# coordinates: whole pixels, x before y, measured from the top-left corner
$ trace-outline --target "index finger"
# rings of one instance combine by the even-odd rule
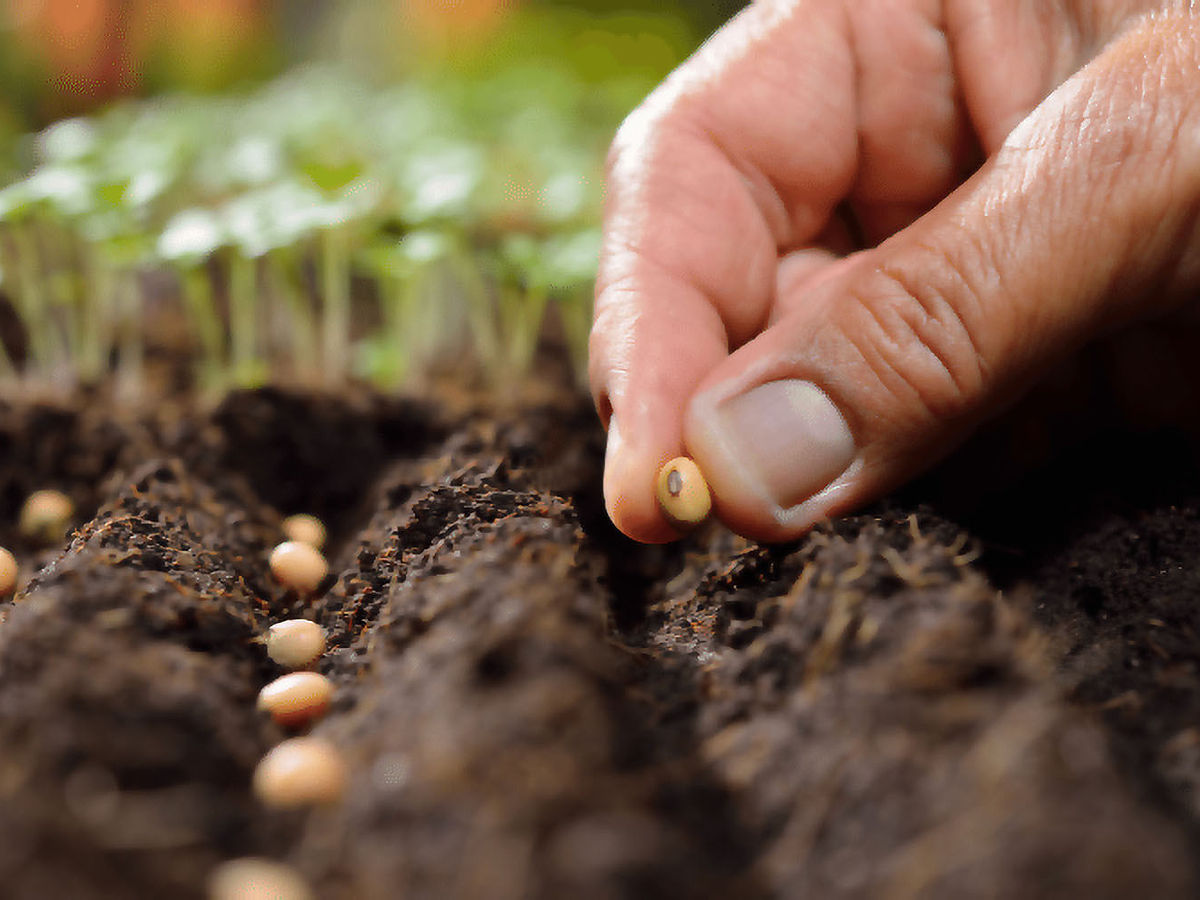
[[[837,0],[752,5],[717,33],[624,123],[610,157],[605,229],[591,342],[590,377],[597,408],[610,429],[604,492],[609,515],[622,531],[638,540],[658,542],[677,536],[657,508],[651,487],[659,466],[686,450],[682,441],[683,411],[694,388],[729,352],[761,330],[771,310],[780,250],[804,244],[823,229],[834,207],[848,193],[855,174],[854,72],[843,5]]]

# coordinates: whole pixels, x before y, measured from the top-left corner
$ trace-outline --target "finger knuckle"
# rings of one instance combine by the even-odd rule
[[[952,267],[942,264],[935,275],[916,277],[908,266],[880,266],[853,291],[843,329],[872,375],[889,392],[917,403],[929,420],[951,421],[968,413],[988,390],[992,379],[986,356],[981,347],[977,329],[969,324],[973,317],[965,312],[976,305],[971,284]]]

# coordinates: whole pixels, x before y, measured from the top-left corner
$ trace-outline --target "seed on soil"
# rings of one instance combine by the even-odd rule
[[[229,861],[218,866],[210,875],[208,894],[210,900],[312,900],[313,894],[303,878],[292,868],[284,864],[264,859],[248,857]]]
[[[318,659],[325,650],[325,637],[323,629],[316,622],[300,619],[292,619],[275,624],[269,628],[265,641],[268,655],[276,663],[286,668],[297,669],[304,668]]]
[[[74,512],[74,505],[68,496],[58,490],[38,490],[28,496],[20,512],[18,528],[22,536],[32,542],[43,545],[51,545],[62,542],[65,538]]]
[[[15,590],[18,577],[18,562],[11,552],[4,548],[0,548],[0,598],[9,597]]]
[[[300,727],[321,716],[329,707],[333,692],[332,682],[324,676],[314,672],[299,671],[284,675],[264,687],[260,692],[257,704],[259,710],[268,712],[277,723],[285,727]]]
[[[275,547],[269,558],[269,566],[272,574],[279,583],[288,588],[304,594],[314,593],[328,574],[328,564],[319,550],[309,544],[294,540],[284,542]]]
[[[298,737],[283,741],[270,751],[259,763],[253,777],[253,791],[263,803],[271,807],[288,809],[336,803],[343,794],[347,777],[346,769],[341,755],[336,748],[323,739],[312,737]]]
[[[707,518],[711,510],[711,496],[706,482],[695,462],[686,457],[677,457],[666,463],[659,471],[656,487],[657,500],[664,515],[673,526],[682,530],[693,528]]]
[[[318,550],[323,549],[327,536],[326,528],[321,520],[314,516],[304,513],[291,515],[285,518],[282,523],[282,530],[288,541],[304,543]]]

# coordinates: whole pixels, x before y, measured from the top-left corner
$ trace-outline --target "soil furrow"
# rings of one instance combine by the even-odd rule
[[[358,702],[352,711],[331,717],[320,729],[349,751],[355,777],[347,803],[332,812],[314,813],[295,860],[325,886],[330,897],[385,898],[399,884],[410,897],[552,897],[757,896],[747,881],[735,876],[728,851],[698,855],[687,796],[701,787],[657,765],[645,705],[628,690],[637,678],[638,659],[608,639],[608,603],[581,549],[583,538],[572,507],[550,494],[495,485],[494,477],[464,478],[460,473],[412,503],[373,564],[386,557],[403,568],[369,637]],[[726,812],[710,802],[720,791],[708,785],[706,813]]]
[[[820,528],[799,545],[759,549],[713,526],[667,549],[632,546],[607,523],[598,489],[604,442],[590,410],[574,396],[497,410],[457,399],[441,408],[356,394],[340,397],[271,390],[233,394],[212,414],[161,410],[140,420],[42,404],[0,409],[0,493],[11,510],[32,488],[68,489],[86,522],[66,548],[17,547],[23,564],[42,568],[0,617],[0,891],[15,898],[197,896],[217,860],[253,852],[291,860],[327,898],[947,897],[1192,897],[1191,822],[1199,746],[1188,717],[1196,706],[1194,581],[1187,557],[1197,541],[1197,506],[1108,513],[1026,565],[1033,589],[1001,595],[974,564],[975,544],[948,521],[890,510]],[[249,776],[262,753],[284,735],[254,710],[255,692],[277,672],[255,639],[271,621],[298,614],[321,621],[331,645],[318,667],[338,685],[333,711],[317,728],[346,754],[352,781],[342,804],[305,813],[271,814],[250,797]],[[315,604],[286,594],[268,578],[266,560],[284,512],[320,514],[333,528],[331,589]],[[27,444],[45,427],[45,447]]]
[[[289,822],[261,811],[246,790],[254,764],[279,734],[254,711],[255,693],[269,670],[253,639],[283,598],[264,581],[262,561],[274,524],[190,475],[177,460],[150,461],[124,481],[114,500],[76,534],[67,550],[33,579],[0,630],[0,742],[3,751],[0,815],[0,878],[12,898],[200,897],[208,870],[223,856],[251,851],[278,852],[288,840]]]
[[[759,848],[751,870],[778,896],[911,897],[1191,896],[1190,864],[1185,845],[1167,821],[1140,806],[1109,757],[1104,732],[1061,699],[1043,639],[1023,607],[1000,596],[967,563],[969,550],[947,525],[863,518],[818,531],[798,548],[752,549],[713,565],[707,578],[681,572],[669,594],[652,612],[643,641],[655,654],[676,704],[689,684],[697,701],[690,715],[700,758],[730,791],[751,845]]]

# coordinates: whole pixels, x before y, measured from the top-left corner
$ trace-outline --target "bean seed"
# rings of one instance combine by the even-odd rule
[[[213,871],[209,879],[209,900],[312,900],[313,894],[303,878],[292,868],[284,864],[264,859],[248,857],[229,861],[222,864]]]
[[[677,457],[666,463],[659,471],[656,486],[657,501],[664,515],[673,526],[681,531],[691,529],[706,519],[711,511],[711,496],[706,482],[696,463],[687,457]]]
[[[259,709],[270,713],[275,721],[284,727],[299,727],[324,714],[330,704],[333,692],[332,682],[324,676],[314,672],[299,671],[284,675],[264,687],[259,694],[257,705]]]
[[[327,533],[324,524],[317,517],[307,514],[302,513],[289,516],[282,521],[282,531],[289,541],[307,544],[318,550],[322,549],[327,538]]]
[[[20,512],[18,527],[22,536],[33,543],[47,546],[61,543],[66,537],[74,511],[74,504],[68,496],[58,490],[38,490],[28,496]]]
[[[263,803],[271,807],[290,809],[335,803],[343,794],[347,777],[345,765],[338,750],[323,739],[312,737],[298,737],[286,740],[276,746],[261,760],[253,776],[254,792]]]
[[[292,619],[275,624],[269,628],[265,641],[268,655],[276,663],[286,668],[295,669],[304,668],[318,659],[325,650],[325,636],[321,627],[315,622],[301,619]]]
[[[269,566],[273,576],[282,585],[303,594],[313,594],[328,575],[328,565],[321,552],[309,544],[298,541],[286,541],[274,548],[269,559]]]
[[[19,571],[17,561],[11,552],[4,548],[0,548],[0,598],[8,597],[15,591]]]

